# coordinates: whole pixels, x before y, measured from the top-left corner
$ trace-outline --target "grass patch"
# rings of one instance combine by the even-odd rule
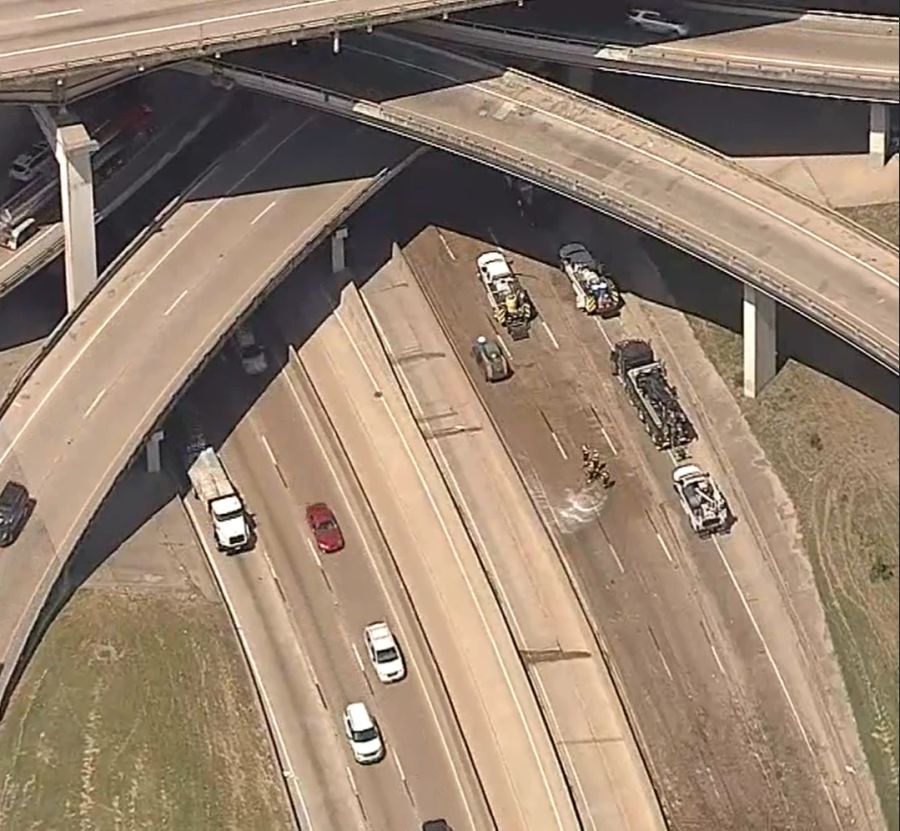
[[[895,245],[900,244],[900,203],[888,203],[845,208],[840,210],[844,215],[867,228]]]
[[[751,428],[794,503],[857,724],[889,829],[900,831],[900,794],[898,790],[898,627],[900,620],[898,600],[898,510],[900,506],[900,420],[895,412],[834,379],[790,360],[757,401],[742,398],[742,343],[738,334],[740,305],[738,289],[718,273],[675,251],[654,246],[650,250],[676,291],[684,293],[678,305],[693,312],[714,308],[728,317],[721,326],[693,314],[687,315],[702,347],[735,396]],[[894,243],[898,243],[898,204],[858,207],[844,213]]]
[[[264,728],[253,705],[255,695],[223,608],[204,599],[170,594],[116,592],[81,589],[64,608],[37,649],[0,729],[0,828],[39,829],[83,828],[93,831],[157,831],[161,829],[254,829],[274,831],[291,827],[285,797],[276,779]]]

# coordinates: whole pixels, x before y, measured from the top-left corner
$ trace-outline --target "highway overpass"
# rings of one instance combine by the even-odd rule
[[[36,499],[35,511],[21,538],[0,557],[0,700],[5,696],[26,642],[57,578],[105,496],[183,388],[213,352],[234,323],[338,225],[409,162],[415,147],[401,139],[362,128],[349,131],[339,122],[292,108],[281,108],[216,165],[152,229],[138,254],[100,284],[91,300],[55,332],[32,371],[11,391],[0,416],[0,480],[22,480]]]
[[[783,10],[755,10],[692,2],[678,18],[691,26],[690,37],[664,41],[622,24],[602,25],[585,17],[583,26],[529,24],[530,15],[516,10],[490,16],[491,23],[474,16],[448,22],[425,20],[404,24],[403,31],[474,48],[596,70],[758,90],[889,103],[900,102],[899,19],[823,12],[793,13]]]
[[[405,135],[489,165],[559,193],[622,220],[726,271],[754,289],[753,299],[772,298],[807,316],[893,371],[898,372],[898,256],[895,248],[858,226],[798,196],[712,150],[599,101],[519,71],[505,69],[388,33],[347,40],[340,56],[326,60],[314,52],[290,62],[291,78],[269,71],[285,65],[278,50],[246,57],[254,67],[204,63],[183,66],[188,71],[224,76],[244,87],[309,105]]]
[[[0,6],[0,93],[19,87],[35,92],[65,85],[66,79],[82,71],[94,76],[98,67],[107,70],[128,67],[141,69],[172,60],[261,45],[324,36],[355,28],[365,28],[420,17],[491,5],[509,0],[295,0],[227,0],[213,4],[196,0],[120,0],[114,3],[84,2],[79,6],[67,0],[25,0]]]

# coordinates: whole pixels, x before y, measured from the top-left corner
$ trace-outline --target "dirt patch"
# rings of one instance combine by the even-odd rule
[[[843,209],[839,211],[849,218],[873,231],[895,245],[900,243],[900,203],[868,205]]]
[[[0,730],[0,827],[131,831],[167,829],[290,829],[286,800],[271,759],[267,738],[253,702],[254,693],[222,606],[196,597],[85,589],[79,591],[55,620],[31,662]]]
[[[893,409],[814,369],[789,360],[758,401],[748,401],[741,396],[742,372],[741,340],[733,330],[696,317],[689,317],[699,341],[740,404],[755,435],[796,506],[807,553],[810,558],[862,740],[890,829],[900,829],[898,782],[898,610],[898,478],[900,474],[897,413]],[[844,213],[894,243],[898,241],[898,204],[849,209]],[[697,264],[669,254],[665,271],[671,276],[690,275],[695,285],[702,281]]]

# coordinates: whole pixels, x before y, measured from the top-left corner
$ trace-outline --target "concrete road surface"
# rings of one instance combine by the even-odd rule
[[[695,255],[752,284],[838,335],[896,372],[900,366],[898,331],[900,261],[894,248],[851,223],[779,187],[725,157],[603,103],[526,74],[503,69],[381,32],[370,38],[348,41],[338,62],[315,54],[288,62],[278,50],[241,59],[346,96],[344,102],[312,89],[300,96],[294,86],[269,79],[271,94],[289,96],[445,148],[540,184],[625,221]],[[229,72],[229,77],[266,86],[266,78],[249,79]]]
[[[302,0],[295,2],[264,0],[228,0],[211,4],[197,0],[161,0],[151,4],[138,0],[123,0],[113,3],[86,0],[77,6],[68,0],[6,0],[0,4],[0,86],[9,79],[52,75],[62,78],[74,70],[97,66],[147,65],[186,56],[202,54],[212,46],[223,49],[325,35],[337,30],[394,22],[413,17],[487,5],[505,0]]]
[[[666,16],[690,27],[687,37],[657,35],[628,24],[626,5],[608,4],[602,11],[589,4],[564,0],[556,3],[530,3],[521,10],[503,7],[468,13],[462,26],[434,21],[409,24],[409,28],[463,43],[479,44],[525,57],[534,56],[625,72],[798,92],[870,97],[896,101],[898,96],[898,19],[843,16],[823,12],[801,13],[769,8],[746,8],[693,1],[663,11]]]
[[[340,780],[356,792],[369,829],[417,828],[426,819],[444,817],[458,831],[480,831],[493,825],[479,785],[427,647],[392,566],[376,521],[305,378],[292,361],[269,383],[246,383],[236,363],[216,365],[203,394],[208,421],[220,427],[237,422],[221,453],[228,470],[255,515],[259,537],[257,549],[243,556],[230,558],[220,568],[227,572],[254,559],[266,559],[277,583],[310,674],[323,699],[313,711],[324,713],[341,748]],[[353,762],[343,734],[340,715],[347,702],[364,700],[380,724],[388,752],[385,761],[367,768]],[[368,661],[362,635],[364,626],[376,620],[387,620],[395,633],[408,665],[408,677],[390,686],[379,683]],[[335,512],[345,536],[345,548],[337,554],[321,554],[315,549],[303,516],[305,505],[324,500]],[[283,343],[273,350],[284,355]],[[269,667],[260,665],[263,676]]]
[[[595,638],[561,560],[483,406],[403,256],[399,253],[364,284],[361,294],[373,314],[410,405],[463,514],[485,568],[498,593],[518,647],[536,687],[574,793],[584,828],[602,829],[663,829],[663,818],[645,768]]]
[[[307,272],[303,287],[320,285],[320,292],[293,292],[277,305],[282,327],[300,347],[300,357],[374,509],[437,661],[499,829],[575,829],[579,826],[558,758],[513,641],[460,518],[395,381],[367,315],[352,285],[345,288],[335,309],[340,283],[319,281]],[[307,317],[298,329],[297,310],[302,308]]]
[[[528,342],[508,343],[516,373],[508,383],[487,386],[471,371],[569,560],[605,639],[652,767],[668,818],[677,826],[737,829],[770,825],[827,828],[880,828],[879,812],[848,711],[832,706],[828,667],[808,649],[791,616],[790,598],[780,597],[777,577],[767,573],[768,544],[751,530],[758,525],[737,500],[740,486],[712,459],[703,438],[690,449],[700,464],[713,471],[740,516],[729,538],[703,542],[692,536],[670,491],[671,459],[650,447],[638,418],[606,369],[607,339],[644,334],[626,307],[627,329],[615,321],[601,324],[575,310],[570,289],[558,271],[517,252],[512,254],[541,315]],[[567,225],[537,233],[494,215],[481,240],[444,232],[446,247],[437,235],[414,242],[410,255],[461,351],[489,327],[484,294],[471,275],[475,256],[500,241],[530,238],[550,258]],[[605,495],[582,488],[578,452],[582,442],[598,447],[609,462],[616,485]],[[612,225],[574,230],[619,272]]]
[[[0,557],[0,687],[6,684],[46,593],[110,487],[186,380],[255,298],[316,242],[323,227],[341,222],[344,214],[386,180],[378,175],[409,157],[410,145],[297,111],[278,110],[230,154],[220,160],[194,188],[189,199],[109,282],[35,371],[0,421],[0,480],[14,478],[23,481],[37,500],[37,507],[20,540]]]

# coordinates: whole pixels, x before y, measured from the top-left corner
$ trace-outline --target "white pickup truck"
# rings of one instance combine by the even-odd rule
[[[252,546],[251,526],[240,497],[231,482],[213,447],[207,447],[198,453],[188,470],[188,475],[194,494],[206,507],[212,522],[218,550],[233,553],[246,550]]]

